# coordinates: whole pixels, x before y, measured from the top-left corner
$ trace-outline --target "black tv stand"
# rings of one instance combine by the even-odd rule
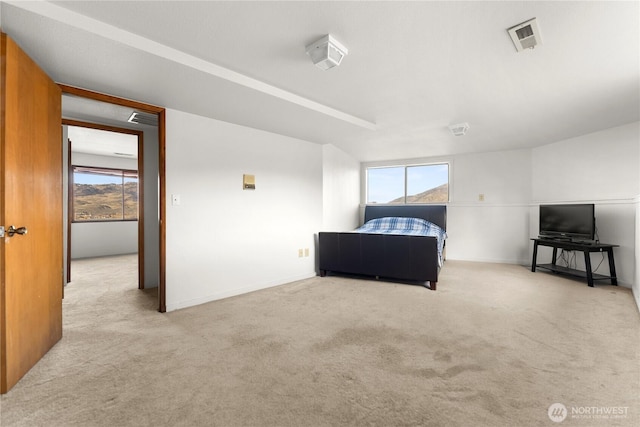
[[[617,285],[617,281],[613,251],[613,248],[620,246],[610,244],[595,242],[575,242],[564,240],[540,238],[533,238],[534,244],[531,272],[536,272],[536,267],[556,273],[568,275],[587,279],[588,286],[593,287],[596,280],[610,280],[612,285]],[[585,271],[578,270],[556,265],[557,251],[559,249],[583,252],[585,261]],[[591,265],[590,256],[591,252],[606,252],[608,257],[610,275],[608,276],[593,273]],[[553,248],[552,262],[549,264],[537,264],[537,252],[538,246],[545,246]]]

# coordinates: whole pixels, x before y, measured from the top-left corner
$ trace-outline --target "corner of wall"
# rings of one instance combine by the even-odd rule
[[[326,231],[338,231],[349,230],[357,227],[359,220],[360,188],[360,162],[347,153],[330,144],[323,145],[323,159],[322,163],[323,179],[322,228]]]

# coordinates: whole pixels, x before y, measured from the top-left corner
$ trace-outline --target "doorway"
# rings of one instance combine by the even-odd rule
[[[143,260],[141,264],[145,270],[140,273],[142,288],[158,286],[158,311],[166,313],[165,248],[166,211],[165,206],[166,194],[165,185],[165,112],[164,108],[99,93],[66,85],[59,84],[63,94],[63,102],[65,96],[96,103],[94,117],[87,121],[115,127],[120,123],[126,123],[127,119],[113,116],[115,110],[122,111],[122,107],[131,112],[143,113],[156,119],[156,134],[151,138],[144,138],[139,157],[143,159],[141,167],[144,172],[144,205],[142,209],[145,220],[138,237],[143,240]],[[156,157],[144,155],[148,147],[153,147]],[[148,243],[155,236],[156,244]],[[68,257],[66,265],[70,268]],[[149,206],[156,208],[155,213]],[[63,106],[63,117],[66,112]],[[66,241],[69,246],[68,235]],[[150,281],[155,282],[149,286]]]
[[[145,257],[144,220],[144,189],[143,132],[139,131],[78,121],[63,119],[63,135],[67,136],[68,179],[67,264],[67,283],[71,281],[72,273],[71,261],[76,259],[137,253],[137,280],[139,289],[145,289],[144,262]]]

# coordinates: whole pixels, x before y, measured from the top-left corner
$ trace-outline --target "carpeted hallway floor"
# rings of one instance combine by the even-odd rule
[[[543,426],[554,425],[547,412],[551,404],[562,403],[569,413],[561,424],[581,426],[640,425],[640,317],[630,290],[606,285],[588,288],[585,283],[540,272],[532,273],[524,266],[447,261],[436,292],[417,286],[339,277],[318,277],[166,314],[156,313],[156,292],[136,290],[135,255],[74,262],[74,281],[67,286],[63,305],[64,337],[8,394],[1,396],[0,426],[277,426]]]

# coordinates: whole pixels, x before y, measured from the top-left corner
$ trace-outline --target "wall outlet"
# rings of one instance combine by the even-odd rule
[[[485,201],[485,195],[482,193],[478,195],[478,201],[482,201],[481,202]]]
[[[304,251],[304,255],[305,257],[309,257],[309,248],[305,248]]]
[[[173,206],[175,206],[180,205],[181,201],[180,195],[178,194],[172,194],[171,197],[171,202]]]
[[[299,249],[298,250],[298,257],[303,257],[303,249],[301,248]]]

